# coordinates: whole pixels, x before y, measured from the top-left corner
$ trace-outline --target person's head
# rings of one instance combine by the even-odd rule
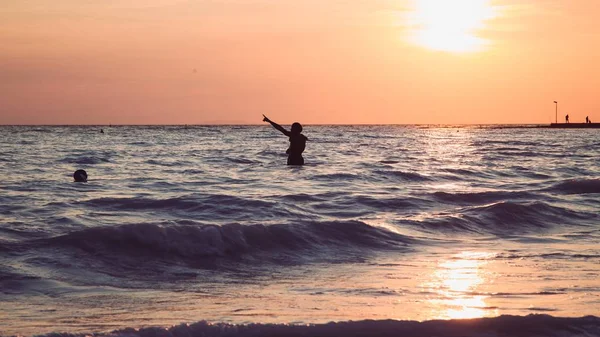
[[[296,122],[292,124],[291,129],[291,133],[295,134],[299,134],[301,133],[303,129],[301,124],[297,122]]]
[[[76,171],[75,171],[73,175],[75,182],[87,182],[87,174],[85,170],[80,169]]]

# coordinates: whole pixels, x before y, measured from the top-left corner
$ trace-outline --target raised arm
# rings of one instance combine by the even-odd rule
[[[289,137],[291,136],[291,133],[278,124],[272,121],[267,117],[264,114],[263,116],[263,121],[266,122],[270,123],[274,128],[278,130],[285,135]]]

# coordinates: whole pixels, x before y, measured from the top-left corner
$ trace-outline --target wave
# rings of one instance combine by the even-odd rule
[[[564,181],[556,184],[544,190],[544,191],[553,192],[561,194],[585,194],[600,193],[600,177],[595,179],[576,179]]]
[[[578,318],[563,318],[542,314],[533,314],[526,316],[510,316],[506,315],[492,318],[483,318],[460,320],[434,320],[421,322],[413,321],[381,320],[370,320],[343,322],[333,322],[325,324],[304,325],[284,324],[265,324],[261,323],[242,325],[219,323],[214,324],[204,321],[191,324],[183,324],[167,328],[153,327],[140,329],[128,328],[107,333],[92,334],[96,337],[153,337],[157,336],[168,337],[220,336],[237,337],[264,336],[262,337],[281,336],[297,337],[320,336],[324,337],[335,336],[361,337],[388,336],[401,336],[424,337],[436,336],[459,337],[481,337],[485,336],[508,337],[542,336],[549,337],[577,337],[600,336],[600,318],[593,316],[589,316]],[[44,336],[81,337],[91,334],[51,333]]]
[[[166,226],[150,224],[134,224],[117,226],[90,228],[41,241],[49,245],[60,247],[76,247],[95,254],[116,253],[135,257],[152,256],[191,258],[216,257],[239,257],[243,255],[265,252],[275,252],[295,254],[305,252],[304,256],[320,251],[331,253],[334,249],[362,251],[366,248],[375,249],[404,249],[412,242],[410,238],[356,221],[347,221],[343,222],[313,222],[273,225],[249,225],[231,224],[219,226],[213,225],[182,225]]]
[[[90,165],[106,163],[110,163],[110,155],[104,154],[106,155],[79,155],[67,156],[58,161],[60,162],[71,164]]]
[[[592,219],[597,218],[597,215],[573,211],[565,208],[550,205],[543,202],[518,203],[517,202],[501,202],[468,210],[467,213],[478,217],[481,221],[492,224],[499,225],[524,225],[540,227],[548,227],[550,223],[556,223],[556,219],[559,218],[568,223],[572,223],[577,220]]]
[[[584,166],[580,165],[572,165],[570,166],[564,166],[558,167],[554,169],[554,172],[561,176],[574,176],[587,177],[595,175],[595,172],[590,170]]]
[[[527,147],[536,147],[540,146],[540,144],[536,142],[527,141],[511,140],[479,140],[471,142],[473,143],[471,144],[475,146],[496,145],[516,146]]]
[[[149,147],[154,146],[154,144],[150,142],[144,141],[131,141],[133,142],[129,142],[128,145],[132,146]]]
[[[355,195],[338,192],[329,192],[314,195],[302,194],[297,194],[278,197],[283,200],[293,203],[293,208],[301,209],[309,212],[318,218],[322,216],[333,217],[340,219],[349,218],[355,219],[379,212],[413,212],[424,209],[432,205],[433,202],[428,200],[414,197],[407,197],[403,196],[397,197],[384,197],[382,196],[376,197],[368,195]]]
[[[27,128],[26,131],[27,132],[46,133],[53,133],[55,132],[54,128],[50,127],[47,128]],[[16,132],[23,132],[18,129],[17,129],[18,131]]]
[[[281,157],[286,156],[285,152],[283,151],[264,150],[257,153],[258,156],[271,157]]]
[[[434,199],[444,202],[463,204],[483,204],[501,201],[502,200],[529,199],[534,197],[532,193],[520,191],[486,191],[484,192],[471,192],[459,193],[437,192],[433,193]]]
[[[598,219],[598,215],[581,212],[577,212],[564,208],[550,205],[543,202],[535,202],[521,203],[509,201],[504,201],[486,205],[466,208],[457,213],[448,214],[444,213],[424,220],[399,220],[398,225],[407,225],[417,227],[427,232],[435,233],[446,232],[468,232],[482,234],[491,234],[503,236],[509,236],[514,234],[537,233],[544,230],[550,230],[557,224],[580,225],[582,221]]]
[[[272,198],[278,198],[296,203],[297,202],[321,202],[330,200],[334,198],[341,197],[345,196],[347,194],[343,192],[325,192],[327,193],[313,194],[308,194],[304,193],[284,195],[280,196],[269,196]]]
[[[548,179],[552,177],[550,175],[539,172],[533,171],[529,168],[521,166],[514,166],[510,168],[521,176],[533,179]]]
[[[140,197],[122,198],[106,197],[77,202],[87,208],[107,210],[132,211],[148,211],[152,212],[161,211],[171,214],[174,212],[184,212],[189,216],[210,213],[212,218],[229,219],[233,218],[236,219],[246,215],[256,215],[257,213],[264,212],[274,216],[289,216],[291,212],[279,206],[276,203],[262,200],[243,198],[229,195],[209,194],[204,195],[198,194],[162,199],[155,199]]]
[[[528,151],[496,151],[493,153],[499,156],[512,157],[514,156],[519,157],[531,157],[535,158],[540,156],[540,152]]]
[[[241,157],[227,157],[224,159],[232,163],[239,164],[258,164],[262,162],[258,161]]]
[[[177,161],[162,161],[154,159],[150,159],[145,161],[146,164],[159,166],[172,167],[178,167],[182,166],[182,163]]]
[[[345,180],[350,181],[360,179],[360,176],[355,174],[347,173],[333,173],[331,174],[321,174],[313,176],[314,181],[315,180],[324,181],[328,181]]]
[[[501,259],[508,259],[506,260],[515,259],[526,259],[536,258],[559,259],[564,260],[581,259],[585,260],[590,259],[600,259],[600,254],[590,254],[572,253],[556,252],[551,253],[530,254],[516,253],[503,253],[497,254],[496,258]]]
[[[180,172],[179,173],[187,175],[197,175],[204,174],[205,172],[205,171],[198,169],[186,169]]]
[[[442,169],[442,171],[459,175],[467,176],[476,175],[476,176],[481,175],[489,175],[482,171],[477,171],[469,169],[459,168],[461,169],[449,168],[444,168],[446,169]]]
[[[371,208],[377,211],[389,211],[414,210],[427,206],[429,203],[425,200],[412,197],[400,197],[402,198],[395,197],[391,198],[375,197],[364,195],[353,196],[351,204],[356,204]]]
[[[385,179],[399,179],[404,181],[417,182],[423,182],[433,180],[429,177],[425,176],[418,173],[394,170],[377,170],[372,172],[380,176]]]

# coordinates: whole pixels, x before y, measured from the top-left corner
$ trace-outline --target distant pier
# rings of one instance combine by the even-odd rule
[[[576,129],[595,128],[600,128],[600,123],[551,123],[549,128],[571,128]]]

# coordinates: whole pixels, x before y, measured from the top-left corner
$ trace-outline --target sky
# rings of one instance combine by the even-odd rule
[[[296,121],[306,124],[449,124],[546,123],[555,121],[555,99],[558,103],[560,122],[568,112],[571,122],[583,122],[586,116],[600,123],[600,102],[597,98],[600,83],[600,23],[596,18],[600,3],[596,0],[195,0],[4,0],[0,1],[0,124],[261,124],[262,113],[283,124]]]

